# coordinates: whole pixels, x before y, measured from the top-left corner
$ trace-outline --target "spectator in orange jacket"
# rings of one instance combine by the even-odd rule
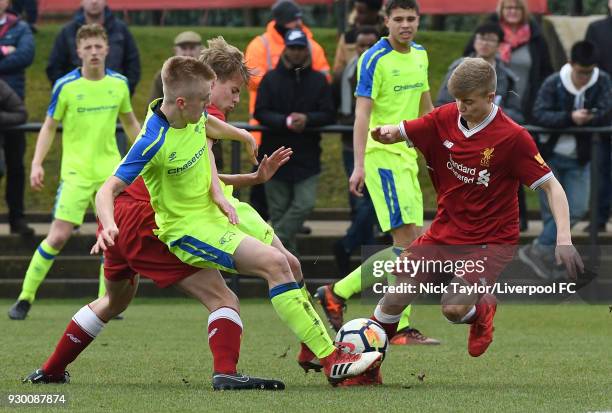
[[[313,70],[324,72],[330,81],[329,75],[330,67],[323,49],[313,38],[312,32],[302,23],[302,12],[298,5],[291,0],[280,0],[272,6],[272,20],[267,24],[265,32],[252,40],[247,47],[245,57],[247,63],[254,73],[248,86],[249,94],[249,111],[251,118],[254,112],[257,90],[263,76],[269,71],[275,68],[285,47],[284,36],[288,30],[298,28],[302,30],[308,38]]]

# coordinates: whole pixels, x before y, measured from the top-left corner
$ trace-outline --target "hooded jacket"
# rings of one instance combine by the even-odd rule
[[[109,41],[109,52],[105,64],[106,68],[120,73],[127,77],[131,94],[140,80],[141,72],[138,49],[133,37],[124,22],[114,16],[107,6],[104,11],[104,25]],[[82,65],[76,50],[76,34],[79,28],[85,24],[85,16],[82,7],[70,22],[64,26],[56,38],[46,69],[47,76],[51,84],[75,68]]]
[[[245,54],[245,58],[247,65],[255,72],[248,83],[249,99],[249,113],[253,115],[259,85],[264,75],[278,65],[279,59],[285,47],[283,37],[275,28],[276,21],[274,19],[267,24],[265,32],[261,35],[256,37],[248,44]],[[330,67],[326,57],[324,49],[313,39],[313,35],[309,28],[302,24],[301,30],[305,33],[308,38],[313,70],[322,72],[327,76],[329,76]]]
[[[522,113],[520,98],[514,91],[517,78],[513,71],[503,62],[498,58],[496,58],[495,72],[497,77],[496,94],[496,104],[502,108],[504,112],[517,123],[524,123],[525,119]],[[454,102],[454,98],[450,94],[448,90],[448,82],[451,75],[455,69],[465,58],[459,58],[450,65],[439,91],[435,106],[440,106],[447,103]]]
[[[0,46],[13,46],[16,50],[9,54],[5,54],[0,51],[0,79],[4,80],[23,100],[25,93],[25,69],[32,64],[34,58],[35,48],[34,39],[28,24],[9,12],[5,12],[6,23],[0,26]]]
[[[287,116],[293,112],[304,113],[307,117],[306,128],[322,126],[333,123],[335,119],[331,87],[323,73],[313,70],[309,59],[303,67],[291,68],[282,56],[276,68],[266,74],[262,80],[258,91],[254,116],[261,124],[272,129],[263,133],[263,137],[260,154],[270,154],[282,145],[293,148],[293,154],[288,163],[278,170],[273,179],[296,182],[320,173],[321,169],[320,160],[321,151],[320,144],[321,134],[308,132],[296,133],[288,129],[286,122]]]
[[[594,111],[594,118],[584,126],[604,126],[610,123],[612,112],[612,82],[608,74],[596,68],[589,82],[580,89],[576,89],[571,79],[571,64],[565,64],[560,71],[548,77],[543,84],[538,93],[533,112],[535,123],[540,126],[559,129],[578,126],[572,120],[571,113],[577,109],[585,109]],[[575,150],[579,163],[584,164],[590,160],[590,151],[589,134],[568,135],[556,133],[550,135],[550,139],[540,143],[540,149],[544,158],[551,155],[559,143],[573,145],[572,138],[575,142]]]
[[[525,102],[525,107],[522,108],[522,112],[525,117],[527,122],[532,122],[531,115],[537,92],[546,77],[553,73],[553,69],[547,44],[543,36],[539,24],[532,18],[529,22],[531,33],[531,37],[528,44],[529,53],[531,57],[532,64],[529,74],[529,80],[527,89],[527,96],[519,98]],[[474,43],[475,35],[473,35],[468,42],[464,51],[464,56],[469,56],[475,52],[474,47]],[[498,14],[491,14],[487,21],[499,24],[500,20]]]

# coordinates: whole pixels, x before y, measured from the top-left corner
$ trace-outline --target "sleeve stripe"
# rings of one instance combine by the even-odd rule
[[[52,90],[52,95],[49,106],[47,112],[47,116],[53,117],[59,96],[62,89],[66,84],[76,80],[80,78],[79,74],[78,69],[72,72],[65,76],[57,80]]]
[[[147,152],[153,148],[162,138],[163,134],[164,136],[165,134],[166,129],[162,127],[159,132],[157,138],[148,146],[145,149],[142,153],[141,156],[144,157],[146,156]]]
[[[413,143],[409,138],[407,134],[404,126],[404,122],[403,121],[399,123],[399,129],[401,136],[405,139],[408,146],[408,147],[413,148],[414,148],[414,144]]]
[[[164,142],[166,134],[168,130],[160,119],[153,115],[146,122],[144,128],[144,132],[141,136],[135,143],[114,172],[114,176],[129,184],[133,182],[142,171],[148,162],[152,160],[154,156],[158,153]],[[152,136],[156,136],[155,140]]]
[[[550,179],[554,177],[554,175],[552,171],[550,172],[540,178],[530,185],[530,189],[535,190],[539,187],[544,183]]]

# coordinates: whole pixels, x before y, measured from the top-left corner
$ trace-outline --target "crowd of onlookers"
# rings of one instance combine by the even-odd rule
[[[266,125],[270,129],[257,136],[261,145],[260,154],[269,153],[281,146],[292,146],[293,158],[265,185],[253,188],[250,201],[262,215],[271,221],[281,240],[295,252],[295,235],[308,230],[303,224],[315,205],[318,178],[321,171],[321,136],[308,128],[337,123],[351,126],[354,120],[356,76],[359,56],[386,34],[381,0],[354,0],[347,30],[339,36],[333,66],[327,61],[324,50],[304,23],[300,6],[291,0],[280,0],[271,9],[272,18],[261,35],[256,36],[246,47],[245,57],[253,75],[248,87],[250,123]],[[612,16],[593,23],[588,27],[585,39],[573,45],[567,64],[557,72],[553,71],[547,45],[537,20],[530,14],[525,0],[500,0],[496,11],[477,27],[462,55],[480,57],[493,65],[497,74],[497,103],[515,122],[559,129],[571,127],[611,125],[612,87],[608,73],[612,72],[612,54],[606,52],[612,44]],[[0,129],[23,122],[27,116],[24,103],[25,71],[33,61],[36,2],[0,0]],[[84,24],[98,23],[107,30],[110,48],[106,63],[107,67],[126,76],[132,94],[141,78],[140,61],[138,47],[126,24],[114,16],[104,0],[82,0],[80,9],[58,34],[49,56],[46,73],[51,84],[80,64],[75,45],[76,30]],[[584,217],[588,207],[590,142],[588,134],[557,133],[535,136],[542,155],[565,189],[569,201],[572,224]],[[2,131],[0,135],[5,160],[0,162],[0,174],[7,174],[6,194],[11,232],[27,235],[33,232],[24,220],[24,172],[25,134],[18,131]],[[373,241],[377,229],[374,211],[366,191],[362,198],[350,196],[352,226],[334,249],[341,269],[345,272],[350,252]],[[590,223],[604,232],[609,218],[611,193],[610,137],[604,136],[601,142],[599,205],[599,221]],[[537,240],[522,251],[532,259],[555,244],[556,230],[545,199],[541,198],[543,229]],[[195,32],[184,32],[175,37],[174,50],[177,55],[199,56],[203,39]],[[342,159],[348,177],[353,169],[352,134],[343,134],[342,139]],[[451,64],[435,101],[436,107],[454,101],[446,86],[450,73],[463,60],[462,56]],[[521,213],[521,228],[526,229],[528,221],[523,189],[518,194]],[[162,95],[158,73],[151,94],[152,99]],[[27,15],[27,22],[18,15],[24,11]]]

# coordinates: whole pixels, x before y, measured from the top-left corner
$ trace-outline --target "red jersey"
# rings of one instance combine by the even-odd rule
[[[150,202],[150,196],[145,184],[141,176],[138,176],[134,182],[127,187],[118,197],[130,197],[134,200],[139,201]],[[208,105],[206,109],[209,115],[211,115],[223,121],[226,119],[225,114],[218,109],[215,105],[211,104],[212,105]],[[124,198],[123,201],[127,201]]]
[[[405,121],[400,124],[400,131],[410,146],[416,147],[423,153],[437,196],[438,210],[427,235],[440,244],[517,244],[519,236],[518,204],[517,191],[520,183],[535,189],[554,176],[542,158],[530,134],[522,127],[516,124],[495,105],[485,120],[470,130],[460,117],[456,104],[451,103],[436,109],[428,115],[413,121]]]

